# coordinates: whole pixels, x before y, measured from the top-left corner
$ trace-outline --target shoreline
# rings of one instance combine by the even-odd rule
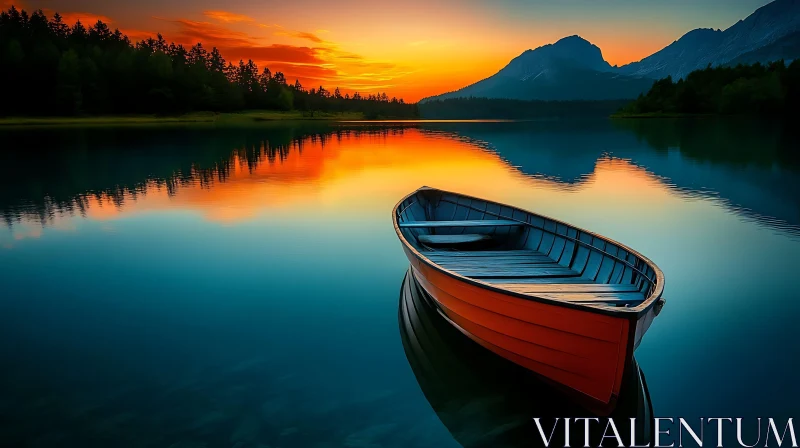
[[[681,113],[668,113],[656,112],[654,113],[615,113],[610,115],[609,118],[614,119],[634,119],[657,118],[700,118],[717,117],[722,115],[714,114]]]
[[[238,112],[194,112],[176,115],[105,115],[28,117],[0,117],[0,129],[19,127],[59,127],[82,126],[141,126],[192,125],[244,125],[262,123],[296,121],[343,122],[360,123],[375,123],[431,121],[436,122],[511,122],[548,120],[544,119],[426,119],[420,117],[392,118],[380,117],[371,119],[365,118],[362,112],[343,112],[339,113],[319,112],[285,111],[254,110]],[[605,119],[618,120],[701,118],[712,118],[721,116],[713,114],[651,113],[641,114],[613,113]]]
[[[214,112],[195,112],[177,115],[104,115],[36,117],[0,117],[0,127],[53,126],[71,126],[142,125],[181,124],[249,124],[261,122],[288,121],[344,121],[365,120],[363,113],[357,112],[330,113],[318,112],[311,113],[299,111],[265,111],[255,110],[251,111],[218,113]]]

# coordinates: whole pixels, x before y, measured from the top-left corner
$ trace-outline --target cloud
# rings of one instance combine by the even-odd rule
[[[92,27],[99,20],[108,25],[112,25],[114,20],[106,16],[91,13],[81,12],[59,12],[65,24],[72,25],[79,21],[86,27]],[[155,37],[157,33],[149,31],[125,28],[119,30],[129,38],[131,42],[137,42],[151,37]],[[43,11],[48,18],[52,18],[57,11],[44,7]],[[115,27],[111,26],[112,30]]]
[[[358,54],[340,50],[335,44],[329,43],[329,45],[317,47],[316,49],[319,53],[323,54],[327,57],[339,59],[356,60],[364,60],[363,56]]]
[[[280,36],[283,36],[309,40],[316,43],[328,43],[316,35],[312,33],[308,32],[295,31],[285,30],[277,31],[273,34]]]
[[[302,64],[321,64],[325,62],[319,55],[317,49],[304,46],[296,46],[280,44],[264,45],[261,40],[241,31],[235,31],[212,23],[180,19],[169,21],[177,26],[176,32],[169,37],[180,43],[191,45],[201,41],[206,47],[216,46],[226,59],[234,61],[252,59],[261,63],[268,62],[282,62]]]
[[[228,58],[235,59],[250,59],[267,62],[284,62],[304,64],[322,64],[326,62],[319,57],[314,48],[275,44],[267,46],[249,46],[227,47],[219,47]]]
[[[72,25],[79,21],[86,26],[93,26],[98,20],[108,24],[113,23],[113,20],[105,16],[83,12],[64,12],[60,14],[64,23]]]
[[[286,29],[277,24],[241,23],[234,29],[227,27],[235,20],[226,15],[229,20],[222,19],[223,15],[206,11],[206,17],[214,18],[214,22],[183,19],[160,19],[174,26],[172,32],[164,32],[165,38],[186,45],[193,45],[201,41],[206,48],[217,47],[223,56],[234,64],[240,60],[252,60],[261,67],[267,67],[273,72],[283,72],[290,83],[297,79],[307,88],[316,87],[321,84],[328,88],[340,87],[346,91],[374,92],[391,88],[399,77],[406,76],[409,70],[387,61],[369,60],[362,55],[341,49],[337,43],[321,39],[318,31],[313,33]],[[260,29],[273,29],[273,34],[308,41],[309,45],[272,44],[266,37],[252,33]]]
[[[131,42],[138,42],[153,37],[153,38],[158,34],[150,31],[139,30],[133,29],[123,29],[119,30],[129,38]]]
[[[362,68],[367,68],[385,70],[390,70],[396,68],[396,64],[388,62],[380,61],[369,61],[361,60],[354,62],[349,62],[348,65],[349,67]]]
[[[215,10],[208,11],[204,11],[203,14],[205,16],[219,21],[227,23],[238,22],[254,22],[255,20],[248,16],[225,11]]]
[[[339,80],[339,74],[335,68],[321,65],[315,65],[297,64],[282,62],[273,62],[268,65],[272,72],[283,72],[290,83],[294,83],[294,79],[299,79],[306,88],[315,87],[320,83],[329,86]]]
[[[203,42],[206,46],[229,47],[250,47],[258,44],[251,36],[243,32],[230,30],[224,27],[207,22],[194,21],[183,19],[177,20],[166,20],[178,26],[177,32],[171,37],[178,42],[192,45],[199,42]]]
[[[13,5],[16,9],[21,10],[26,8],[26,7],[25,3],[20,0],[0,0],[0,7],[1,5],[3,10],[7,10],[11,8]]]

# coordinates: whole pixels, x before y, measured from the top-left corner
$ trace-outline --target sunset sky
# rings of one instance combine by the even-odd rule
[[[689,30],[700,27],[727,28],[769,1],[763,0],[426,0],[387,1],[377,0],[261,0],[148,0],[126,1],[98,0],[0,0],[6,8],[12,4],[28,10],[41,8],[49,15],[59,11],[69,23],[79,19],[86,24],[102,19],[137,40],[161,32],[167,40],[188,45],[201,42],[207,47],[216,46],[228,60],[251,59],[273,71],[283,71],[292,83],[297,77],[306,88],[323,85],[328,88],[339,87],[345,92],[384,92],[413,102],[430,95],[454,90],[494,74],[510,60],[525,50],[553,42],[564,36],[577,34],[599,46],[609,63],[620,65],[638,60],[666,46]]]

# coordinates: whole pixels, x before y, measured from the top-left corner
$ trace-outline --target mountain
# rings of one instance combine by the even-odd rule
[[[723,32],[719,30],[707,29],[697,29],[690,32],[660,51],[638,62],[625,65],[619,68],[619,72],[624,74],[642,76],[659,79],[671,75],[676,78],[681,77],[698,68],[708,66],[708,56],[721,45],[724,39]]]
[[[673,78],[682,78],[692,71],[704,68],[710,64],[714,66],[727,63],[742,55],[772,44],[785,36],[800,30],[800,0],[777,0],[760,8],[745,19],[741,20],[724,31],[707,29],[698,29],[691,31],[667,47],[640,61],[620,67],[618,72],[625,75],[644,76],[652,78],[663,78],[670,74]],[[752,62],[769,62],[765,59]],[[766,52],[764,58],[770,55]]]
[[[545,70],[556,67],[568,67],[610,72],[612,68],[603,58],[601,49],[575,34],[561,39],[553,44],[549,44],[539,47],[534,50],[528,50],[512,60],[507,66],[498,73],[503,75],[525,80],[540,73]]]
[[[600,49],[579,36],[569,36],[554,43],[523,52],[497,73],[490,77],[456,91],[424,99],[422,102],[431,100],[464,97],[477,97],[528,100],[598,100],[634,98],[651,87],[653,79],[644,79],[640,77],[620,75],[604,60]]]
[[[765,63],[781,59],[790,60],[800,57],[800,0],[776,0],[758,9],[749,16],[724,30],[704,29],[692,30],[665,48],[639,61],[619,67],[612,67],[605,61],[599,48],[578,36],[566,37],[554,43],[524,52],[494,75],[462,89],[421,100],[423,102],[439,99],[474,97],[525,100],[602,100],[634,98],[651,87],[654,80],[671,76],[676,79],[684,77],[694,70],[720,65],[751,64],[757,62]]]
[[[752,64],[758,62],[765,63],[763,62],[775,61],[783,59],[787,64],[796,59],[800,59],[800,31],[796,31],[781,38],[772,43],[758,49],[743,54],[725,64],[729,66],[734,66],[738,64]]]

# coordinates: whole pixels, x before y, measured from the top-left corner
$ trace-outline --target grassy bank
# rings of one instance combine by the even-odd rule
[[[242,124],[273,121],[326,120],[330,121],[353,120],[361,120],[365,118],[362,113],[347,112],[343,113],[304,112],[298,111],[260,111],[256,110],[230,113],[197,112],[179,115],[137,115],[103,116],[47,117],[0,117],[0,126],[95,126],[118,125],[145,125],[185,123],[218,123],[222,124],[233,123],[243,123]]]

